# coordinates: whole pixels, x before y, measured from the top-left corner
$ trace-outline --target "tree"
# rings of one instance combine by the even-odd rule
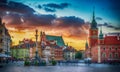
[[[77,53],[76,51],[75,58],[76,59],[81,59],[82,57],[82,53],[78,51]]]

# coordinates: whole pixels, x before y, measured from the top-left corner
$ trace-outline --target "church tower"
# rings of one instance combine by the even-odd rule
[[[94,58],[94,57],[97,57],[97,53],[96,56],[93,54],[97,52],[97,48],[96,48],[98,44],[98,32],[97,23],[95,19],[95,14],[93,9],[93,15],[92,20],[89,31],[89,44],[90,52],[90,56],[93,60]],[[96,59],[98,58],[95,58]]]
[[[95,19],[95,14],[93,10],[93,16],[92,20],[89,31],[89,42],[90,48],[94,47],[94,46],[98,45],[98,32],[97,23]]]
[[[104,44],[104,39],[102,31],[102,27],[100,29],[99,38],[99,42],[100,46],[102,44]]]

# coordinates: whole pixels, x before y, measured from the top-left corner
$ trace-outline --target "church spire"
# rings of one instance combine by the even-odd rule
[[[97,29],[97,23],[95,19],[95,12],[93,7],[93,15],[91,25],[92,30],[93,29]]]
[[[86,38],[85,48],[88,49],[89,48],[88,43]]]
[[[93,20],[95,20],[95,16],[94,7],[93,10]]]
[[[99,39],[103,39],[102,27],[101,25],[100,30]]]

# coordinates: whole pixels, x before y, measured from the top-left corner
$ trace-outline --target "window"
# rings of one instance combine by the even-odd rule
[[[0,34],[2,34],[2,30],[0,30]]]
[[[115,58],[118,58],[118,53],[115,53]]]
[[[112,50],[112,48],[109,49]]]
[[[115,48],[116,52],[118,49],[119,48]]]
[[[0,39],[0,43],[2,43],[3,39]]]
[[[105,58],[106,56],[106,54],[104,52],[102,55],[102,58]]]
[[[105,50],[105,48],[102,49]]]
[[[109,58],[112,58],[112,53],[110,53]]]

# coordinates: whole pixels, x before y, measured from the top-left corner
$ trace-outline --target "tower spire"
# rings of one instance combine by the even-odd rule
[[[95,19],[95,7],[93,7],[93,15],[91,25],[92,30],[93,29],[97,29],[97,23]]]
[[[95,20],[95,13],[94,10],[95,12],[95,7],[93,7],[93,20]]]
[[[87,50],[89,46],[88,45],[87,38],[86,40],[85,47]]]
[[[99,39],[103,39],[102,27],[101,25],[100,30]]]

